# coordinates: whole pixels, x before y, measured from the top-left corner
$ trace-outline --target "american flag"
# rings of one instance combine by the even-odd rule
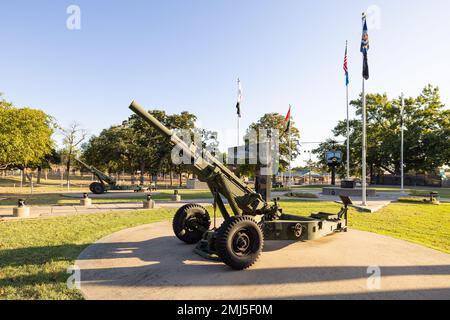
[[[344,68],[346,79],[346,84],[348,87],[349,83],[349,79],[348,66],[348,59],[347,55],[348,51],[347,47],[348,45],[346,41],[345,55],[344,60],[343,70]]]

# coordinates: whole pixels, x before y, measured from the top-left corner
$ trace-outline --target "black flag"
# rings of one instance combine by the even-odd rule
[[[363,63],[363,76],[365,80],[368,80],[369,78],[369,72],[368,57],[367,53],[364,54]]]
[[[240,119],[241,117],[241,111],[242,93],[242,88],[241,83],[239,78],[238,80],[238,93],[236,109],[237,109],[237,114]]]

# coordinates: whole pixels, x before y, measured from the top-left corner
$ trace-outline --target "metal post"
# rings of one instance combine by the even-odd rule
[[[347,165],[346,171],[347,175],[347,180],[351,179],[350,178],[350,133],[349,114],[349,99],[348,84],[346,87],[346,97],[347,117]]]
[[[241,111],[242,95],[242,91],[240,79],[239,77],[237,81],[238,87],[238,93],[237,102],[238,106],[237,121],[237,145],[239,148],[240,144],[240,125]]]
[[[237,120],[237,145],[239,148],[240,144],[240,118],[238,115]]]
[[[362,86],[362,141],[362,204],[363,206],[367,206],[367,184],[366,177],[367,179],[366,164],[367,143],[366,136],[366,106],[365,85],[365,81],[363,77]]]
[[[289,147],[290,151],[289,168],[289,180],[288,187],[291,188],[292,186],[292,145],[291,128],[291,124],[293,123],[290,123],[289,126],[289,133],[288,131],[289,137]],[[290,122],[290,119],[289,120]]]
[[[309,184],[312,185],[312,171],[311,173],[312,169],[312,152],[310,149],[309,154]]]
[[[401,159],[400,163],[401,173],[401,191],[403,194],[404,190],[404,105],[404,95],[402,92],[401,101]]]

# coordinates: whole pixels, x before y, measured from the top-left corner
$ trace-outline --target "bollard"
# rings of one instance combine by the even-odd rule
[[[24,199],[19,199],[17,208],[14,208],[13,211],[13,216],[16,217],[21,218],[25,218],[30,216],[30,208],[26,206],[25,201]]]
[[[90,207],[92,204],[92,199],[89,198],[87,193],[84,193],[83,195],[83,199],[80,200],[80,205],[86,207]]]
[[[172,201],[176,202],[180,202],[181,200],[181,194],[180,196],[178,190],[174,190],[174,195],[172,197]]]
[[[155,203],[152,199],[152,198],[151,194],[148,194],[147,197],[146,201],[143,202],[143,208],[146,209],[154,209],[155,207]]]

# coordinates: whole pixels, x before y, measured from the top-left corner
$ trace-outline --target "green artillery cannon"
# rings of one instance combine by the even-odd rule
[[[90,184],[89,188],[92,193],[97,194],[103,194],[110,190],[132,190],[135,192],[143,192],[150,189],[143,186],[132,186],[118,185],[116,180],[112,177],[105,174],[101,171],[94,167],[87,164],[80,160],[81,159],[76,158],[77,161],[97,178],[99,182],[94,182]]]
[[[218,208],[225,220],[221,226],[217,229],[210,230],[211,220],[209,213],[204,207],[196,204],[189,204],[182,207],[176,212],[173,222],[173,231],[180,240],[188,244],[197,244],[196,252],[205,257],[222,261],[233,269],[242,270],[250,267],[258,260],[263,248],[264,240],[290,240],[303,241],[316,239],[333,233],[347,230],[347,208],[351,201],[347,198],[342,198],[344,206],[338,214],[317,213],[307,217],[300,217],[292,215],[284,214],[276,199],[272,205],[265,202],[260,194],[256,193],[237,177],[224,165],[209,153],[201,150],[194,144],[188,145],[143,108],[133,101],[129,108],[155,129],[173,145],[179,148],[184,158],[191,158],[191,170],[197,175],[200,181],[207,183],[214,199],[214,208]],[[226,209],[224,198],[228,202],[231,212]]]

